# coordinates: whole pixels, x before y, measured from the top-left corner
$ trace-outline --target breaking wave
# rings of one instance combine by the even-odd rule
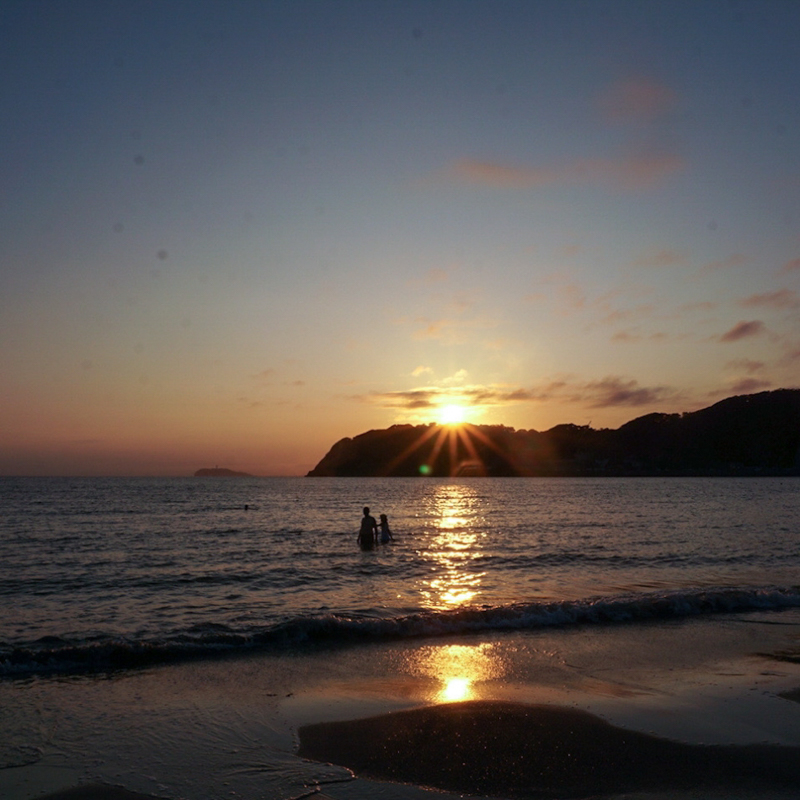
[[[730,613],[777,610],[800,607],[800,587],[765,587],[697,589],[591,597],[581,600],[519,603],[495,607],[481,606],[448,611],[424,611],[379,617],[380,612],[340,613],[296,618],[261,629],[238,630],[219,624],[194,625],[190,629],[153,640],[98,636],[78,641],[48,636],[21,646],[0,642],[0,679],[83,674],[138,668],[254,651],[278,653],[303,648],[346,646],[361,643],[456,636],[477,632],[534,630],[560,626],[613,625]]]

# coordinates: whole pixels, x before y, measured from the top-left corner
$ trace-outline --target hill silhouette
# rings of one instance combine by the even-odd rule
[[[212,468],[201,468],[194,473],[194,477],[252,477],[249,473],[236,471],[231,470],[227,468],[214,467]]]
[[[731,397],[699,411],[678,414],[652,413],[633,420],[616,429],[598,429],[566,423],[542,432],[490,425],[395,425],[387,429],[373,430],[337,442],[307,477],[444,476],[513,476],[800,475],[800,389],[783,389],[755,394]]]

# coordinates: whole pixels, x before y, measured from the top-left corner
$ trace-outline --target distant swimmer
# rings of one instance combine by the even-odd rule
[[[388,519],[386,514],[380,514],[380,521],[379,525],[380,533],[380,543],[387,543],[393,540],[393,536],[389,528]]]
[[[357,540],[362,550],[372,549],[377,541],[377,524],[375,519],[371,516],[369,507],[364,507],[361,522],[360,529]]]

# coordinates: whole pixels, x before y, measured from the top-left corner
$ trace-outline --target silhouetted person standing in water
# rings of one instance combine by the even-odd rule
[[[357,541],[362,549],[372,549],[377,541],[377,524],[375,519],[371,516],[369,507],[364,507],[360,530]]]
[[[380,521],[379,525],[380,533],[380,543],[387,543],[393,540],[393,536],[389,528],[388,519],[387,514],[380,514]]]

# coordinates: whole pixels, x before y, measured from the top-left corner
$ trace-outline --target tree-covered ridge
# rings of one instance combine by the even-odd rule
[[[756,394],[731,397],[699,411],[679,414],[652,413],[635,419],[616,429],[600,429],[564,423],[544,432],[483,425],[438,426],[434,425],[395,425],[387,429],[371,431],[338,441],[307,476],[452,476],[461,475],[508,476],[676,475],[731,475],[800,474],[800,389],[783,389]]]

